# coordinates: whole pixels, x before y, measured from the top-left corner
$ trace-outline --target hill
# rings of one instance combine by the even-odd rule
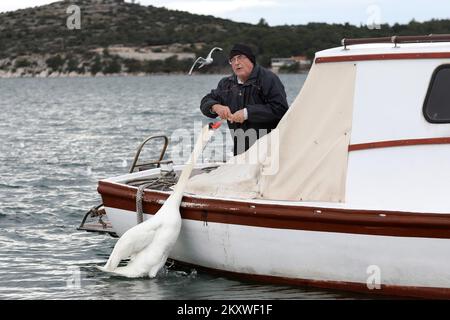
[[[213,46],[220,46],[227,52],[233,43],[239,42],[246,43],[253,47],[258,55],[258,63],[268,67],[271,57],[287,57],[295,55],[305,55],[311,58],[316,51],[340,45],[340,40],[345,37],[366,37],[439,33],[450,33],[450,20],[434,20],[423,23],[411,22],[405,25],[382,25],[380,29],[371,30],[364,26],[356,26],[345,24],[310,23],[306,25],[298,25],[269,27],[262,18],[258,25],[235,22],[210,16],[199,15],[163,8],[126,3],[122,0],[84,0],[72,1],[64,0],[47,5],[0,14],[0,75],[12,76],[77,74],[144,73],[175,72],[186,72],[197,55],[205,56]],[[81,29],[69,30],[66,23],[70,15],[66,11],[69,6],[75,4],[81,8]],[[215,65],[202,72],[221,72],[228,70],[226,54],[215,54]]]

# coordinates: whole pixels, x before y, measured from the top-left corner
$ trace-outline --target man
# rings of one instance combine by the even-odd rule
[[[234,75],[221,79],[217,87],[202,99],[200,109],[204,115],[214,119],[218,116],[222,119],[226,119],[233,138],[234,146],[234,155],[244,152],[258,139],[276,127],[288,108],[284,86],[276,75],[270,71],[256,64],[256,59],[250,47],[242,44],[235,44],[231,50],[229,56],[229,62],[232,68]]]

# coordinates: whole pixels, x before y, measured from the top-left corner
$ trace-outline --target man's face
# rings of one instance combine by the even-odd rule
[[[244,55],[239,54],[241,55],[237,55],[230,59],[230,63],[232,67],[233,71],[238,77],[240,79],[245,82],[249,77],[254,67],[252,62]]]

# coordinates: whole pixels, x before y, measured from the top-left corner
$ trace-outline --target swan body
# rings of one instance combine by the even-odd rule
[[[209,53],[206,58],[200,57],[197,58],[193,64],[189,72],[189,75],[191,75],[196,64],[199,63],[199,69],[205,66],[206,65],[212,64],[213,60],[212,56],[213,52],[217,50],[222,51],[223,49],[218,47],[214,47]]]
[[[102,271],[109,272],[114,274],[133,278],[147,275],[153,278],[164,265],[170,252],[177,240],[181,227],[181,223],[180,206],[184,190],[197,158],[200,154],[204,145],[212,135],[215,128],[207,125],[202,130],[201,136],[199,137],[189,160],[182,172],[173,192],[154,216],[126,231],[118,240],[106,264],[102,267],[97,267]],[[120,261],[127,258],[130,258],[128,265],[123,267],[118,267]]]

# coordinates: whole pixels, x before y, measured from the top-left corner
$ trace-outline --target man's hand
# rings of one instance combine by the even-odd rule
[[[242,123],[246,120],[245,117],[244,109],[242,109],[232,114],[229,120],[233,123],[233,122]]]
[[[231,118],[232,114],[229,108],[229,107],[218,104],[216,104],[212,106],[211,110],[218,114],[218,116],[222,119],[227,119]]]

